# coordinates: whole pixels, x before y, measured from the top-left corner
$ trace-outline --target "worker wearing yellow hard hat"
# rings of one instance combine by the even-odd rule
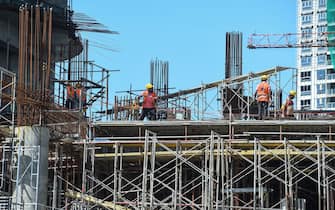
[[[296,91],[292,90],[289,92],[289,96],[293,97],[293,99],[296,95]]]
[[[261,81],[266,81],[268,78],[268,76],[266,75],[262,75],[261,77]]]
[[[258,104],[258,118],[259,120],[263,120],[268,114],[268,109],[269,103],[271,99],[271,88],[268,82],[267,83],[268,77],[267,75],[262,75],[261,78],[261,83],[259,83],[256,89],[255,96],[256,99]]]
[[[153,90],[153,85],[150,83],[149,83],[145,85],[146,89],[142,94],[140,97],[143,97],[142,108],[141,117],[140,115],[140,120],[142,120],[146,117],[150,120],[156,120],[156,106],[157,96],[155,92]]]
[[[289,94],[285,102],[281,107],[281,114],[282,118],[290,118],[290,119],[294,118],[294,104],[293,99],[294,99],[296,95],[296,91],[292,90],[288,92],[290,93]]]
[[[150,83],[147,83],[149,84],[145,84],[147,85],[145,86],[147,90],[150,89],[154,88],[152,87],[154,86]]]

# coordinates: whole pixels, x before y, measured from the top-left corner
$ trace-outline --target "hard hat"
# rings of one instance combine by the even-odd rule
[[[151,83],[147,83],[149,84],[146,84],[145,88],[146,86],[146,89],[150,89],[154,87],[153,86]]]
[[[289,92],[289,95],[294,96],[296,96],[296,91],[292,90]]]
[[[261,78],[262,81],[266,81],[268,78],[268,76],[266,75],[262,75]]]

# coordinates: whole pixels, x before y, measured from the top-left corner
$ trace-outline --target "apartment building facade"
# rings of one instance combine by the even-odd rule
[[[297,108],[300,110],[335,110],[335,72],[331,62],[330,54],[327,47],[306,47],[297,49],[297,67],[298,71],[297,80]],[[298,14],[297,29],[298,37],[297,39],[298,43],[313,43],[313,45],[317,45],[327,39],[327,13],[327,0],[298,0]]]

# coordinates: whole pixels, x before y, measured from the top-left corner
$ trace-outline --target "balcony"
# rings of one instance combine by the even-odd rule
[[[311,91],[301,91],[301,96],[310,96],[311,95]]]
[[[302,77],[301,80],[301,82],[307,82],[311,81],[311,78],[309,77]]]
[[[328,80],[332,80],[335,79],[335,73],[331,73],[333,74],[327,74],[327,78]]]
[[[301,105],[301,109],[304,110],[310,110],[311,108],[311,106],[307,104],[308,105]]]

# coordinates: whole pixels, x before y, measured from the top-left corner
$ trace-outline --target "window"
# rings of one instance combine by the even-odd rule
[[[301,16],[302,20],[302,24],[307,24],[312,22],[312,14],[305,14],[307,15],[303,15]]]
[[[327,32],[327,26],[323,26],[325,25],[321,26],[318,26],[317,28],[318,34],[320,34],[326,32]]]
[[[301,88],[301,96],[306,96],[311,95],[311,86],[309,85],[305,85],[307,86],[303,86],[299,87]]]
[[[320,65],[325,64],[326,64],[326,60],[327,56],[326,54],[320,54],[319,56],[318,54],[317,61],[318,59],[318,64],[322,64]]]
[[[325,47],[318,47],[318,51],[320,52],[324,52],[328,49]]]
[[[310,66],[311,65],[311,61],[312,57],[310,56],[302,56],[301,59],[301,66]]]
[[[327,103],[326,101],[327,105],[327,108],[335,108],[335,97],[330,97],[328,98],[327,99]]]
[[[301,90],[302,92],[305,91],[310,91],[311,90],[311,86],[309,85],[305,85],[307,86],[301,86]]]
[[[312,0],[303,0],[302,3],[302,9],[304,10],[313,8],[312,7]]]
[[[335,73],[334,69],[327,69],[327,79],[329,80],[331,80],[335,79]],[[335,87],[335,86],[333,87],[334,89]]]
[[[331,56],[329,55],[327,55],[327,65],[332,65]]]
[[[301,106],[303,109],[310,108],[310,100],[302,100],[300,101],[301,105]]]
[[[327,13],[325,12],[319,12],[318,15],[318,20],[321,21],[326,21],[327,19]]]
[[[324,54],[326,50],[327,52],[327,47],[325,46],[328,46],[328,41],[326,39],[327,35],[325,34],[319,34],[320,39],[321,38],[325,38],[323,39],[321,39],[317,40],[317,45],[321,47],[318,47],[318,51],[320,52],[324,52]]]
[[[325,108],[325,98],[318,98],[317,101],[317,108]]]
[[[301,72],[300,77],[301,75],[301,80],[302,82],[311,81],[311,72],[309,71],[307,72]]]
[[[319,0],[319,7],[325,7],[326,5],[326,0]]]
[[[330,88],[328,89],[327,90],[327,94],[330,95],[334,95],[335,93],[335,88]]]
[[[304,28],[301,30],[302,36],[303,39],[307,39],[312,38],[312,28],[310,27],[306,28]]]
[[[317,94],[325,94],[326,92],[326,88],[325,84],[318,84],[317,87]]]
[[[325,69],[319,69],[321,70],[317,70],[317,80],[324,80],[325,78],[325,73],[326,73]]]
[[[331,94],[334,95],[335,93],[335,83],[330,83],[328,84],[327,85],[327,94]]]

